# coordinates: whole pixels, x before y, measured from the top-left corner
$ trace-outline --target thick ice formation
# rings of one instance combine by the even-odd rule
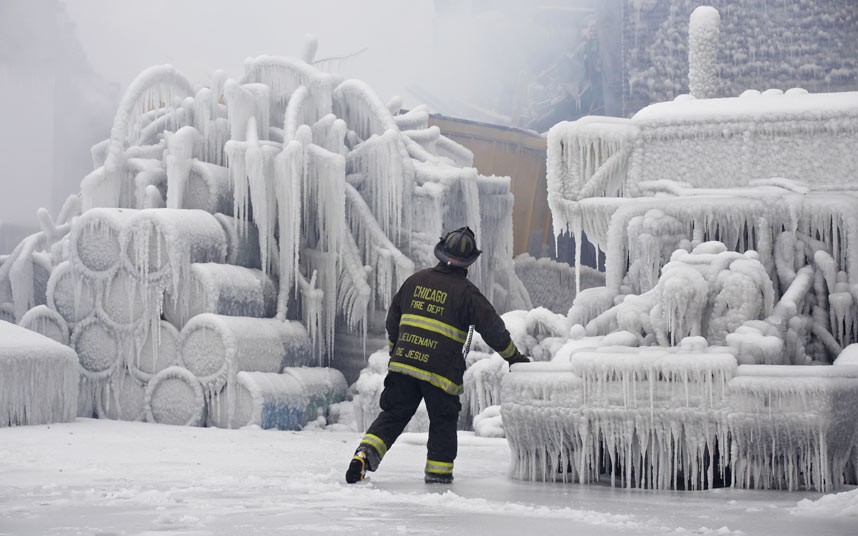
[[[699,6],[691,14],[689,26],[689,86],[690,94],[697,98],[712,98],[718,96],[717,85],[718,81],[717,70],[718,41],[720,30],[720,14],[715,8],[708,6]]]
[[[628,486],[707,488],[731,480],[734,486],[829,489],[842,485],[853,461],[855,422],[832,400],[858,397],[858,384],[847,369],[829,366],[857,337],[854,308],[858,294],[855,178],[858,174],[855,158],[845,157],[858,140],[858,93],[810,94],[801,89],[749,91],[736,98],[707,99],[719,83],[714,77],[719,14],[711,8],[699,8],[691,18],[690,49],[692,94],[646,107],[630,119],[591,117],[553,127],[548,136],[548,191],[556,234],[571,231],[579,245],[584,235],[606,254],[604,288],[576,289],[576,299],[566,318],[568,328],[541,358],[572,365],[565,379],[525,364],[504,379],[503,423],[513,449],[513,473],[520,478],[591,481],[608,472]],[[716,382],[701,382],[689,372],[676,378],[676,367],[701,370]],[[552,385],[548,395],[536,391],[535,386]]]
[[[574,351],[568,365],[558,363],[517,366],[504,382],[502,413],[504,428],[513,450],[512,475],[520,479],[594,481],[605,471],[624,486],[663,489],[694,489],[729,484],[740,487],[794,489],[804,487],[825,491],[842,485],[856,437],[856,417],[850,409],[858,396],[858,373],[852,366],[814,367],[737,366],[732,355],[726,354],[604,347],[594,351]]]
[[[77,411],[78,385],[78,370],[77,357],[72,349],[44,336],[7,322],[0,320],[0,408],[0,427],[73,421]]]
[[[156,404],[145,409],[145,418],[162,422],[200,422],[189,374],[204,388],[204,404],[212,405],[234,387],[238,372],[279,373],[284,365],[330,364],[337,330],[367,334],[369,319],[385,309],[397,287],[416,269],[435,262],[430,250],[443,232],[466,224],[477,231],[485,261],[472,272],[501,311],[530,306],[527,294],[514,272],[511,256],[511,197],[508,177],[481,177],[472,166],[474,154],[428,126],[429,116],[423,106],[401,114],[399,98],[385,105],[367,84],[321,71],[310,63],[315,50],[311,43],[303,60],[265,56],[249,59],[240,79],[217,71],[209,84],[194,86],[170,65],[147,68],[129,87],[117,111],[109,139],[91,148],[95,170],[82,180],[80,196],[71,196],[55,222],[43,209],[37,214],[42,228],[0,261],[0,315],[67,342],[78,352],[81,376],[79,414],[139,420],[141,387]],[[171,400],[188,407],[167,408]],[[185,373],[170,367],[186,365]]]

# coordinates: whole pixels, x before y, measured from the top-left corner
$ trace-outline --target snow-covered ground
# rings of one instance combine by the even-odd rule
[[[686,534],[813,536],[854,535],[858,524],[858,489],[850,488],[836,494],[719,489],[699,492],[625,490],[598,485],[523,482],[506,478],[510,452],[505,439],[481,438],[461,431],[455,483],[448,486],[422,483],[426,434],[405,434],[386,457],[381,468],[364,483],[349,486],[342,480],[347,462],[360,436],[354,432],[315,430],[284,432],[248,428],[237,430],[186,427],[103,420],[78,419],[73,423],[0,428],[0,535],[211,535],[336,534],[508,534],[645,535]]]

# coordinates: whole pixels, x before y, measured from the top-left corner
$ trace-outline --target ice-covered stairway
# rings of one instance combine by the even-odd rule
[[[574,354],[569,363],[536,363],[517,366],[504,378],[502,412],[504,426],[512,451],[511,475],[522,480],[588,482],[610,479],[612,485],[658,489],[706,489],[726,483],[741,487],[830,491],[844,485],[850,453],[857,443],[858,367],[846,365],[829,367],[737,366],[733,355],[712,353],[687,354],[659,349],[605,348],[598,351]]]

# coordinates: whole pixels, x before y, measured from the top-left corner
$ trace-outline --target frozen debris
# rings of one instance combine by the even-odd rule
[[[495,405],[487,408],[474,417],[473,424],[475,435],[479,437],[496,437],[501,438],[505,437],[502,418],[499,405]]]

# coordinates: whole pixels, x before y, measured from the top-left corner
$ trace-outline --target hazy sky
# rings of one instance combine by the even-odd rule
[[[316,35],[320,44],[316,58],[345,55],[365,49],[360,55],[342,65],[342,74],[367,81],[385,101],[395,94],[407,99],[403,88],[430,62],[432,43],[433,4],[430,0],[71,0],[64,0],[80,41],[90,62],[97,73],[125,88],[137,73],[150,65],[170,63],[187,76],[192,83],[207,83],[213,71],[220,68],[235,79],[243,75],[243,59],[263,54],[299,57],[308,33]]]
[[[532,17],[540,2],[509,0],[472,5],[468,0],[215,0],[0,0],[0,116],[9,127],[0,130],[0,162],[4,162],[4,196],[0,198],[0,228],[0,255],[12,246],[8,234],[13,224],[19,234],[36,225],[36,209],[46,207],[55,215],[67,197],[78,192],[81,179],[92,170],[90,147],[108,137],[119,100],[135,76],[149,66],[171,63],[194,84],[209,85],[213,71],[221,70],[236,80],[243,75],[243,60],[263,54],[300,57],[308,33],[316,36],[319,44],[316,59],[360,53],[336,66],[338,74],[367,82],[386,103],[394,96],[402,96],[404,108],[427,103],[431,111],[473,119],[467,112],[489,107],[505,80],[518,79],[544,36]],[[579,4],[595,0],[557,0]],[[471,108],[456,106],[457,102],[470,102]],[[435,13],[436,1],[444,11]]]
[[[434,6],[430,0],[0,0],[0,113],[6,126],[0,130],[0,162],[4,163],[0,182],[4,193],[0,198],[0,254],[6,253],[37,225],[36,210],[44,206],[55,216],[66,198],[78,192],[81,179],[92,170],[90,146],[108,137],[119,99],[137,74],[151,65],[171,63],[194,84],[207,85],[214,71],[222,70],[235,79],[242,77],[244,59],[264,54],[300,57],[308,33],[318,37],[317,59],[363,52],[336,66],[338,74],[366,81],[386,103],[394,95],[402,96],[405,107],[419,104],[404,89],[426,73],[432,60]]]

